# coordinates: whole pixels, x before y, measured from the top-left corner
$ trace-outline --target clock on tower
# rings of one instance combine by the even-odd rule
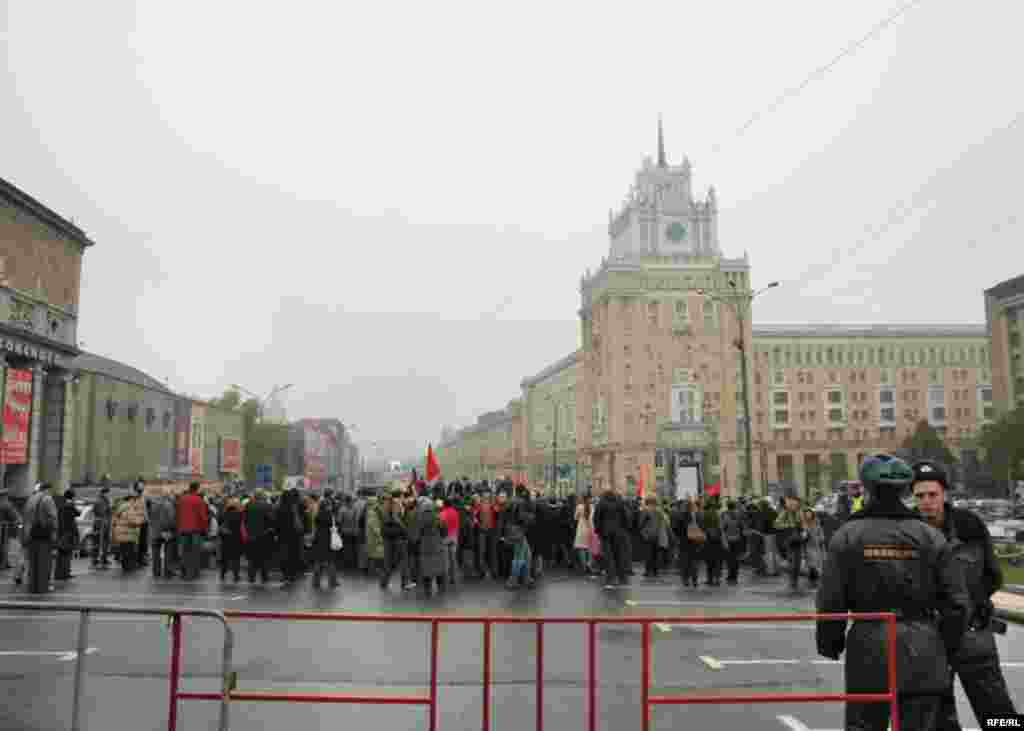
[[[668,239],[674,243],[678,243],[686,239],[687,231],[685,224],[676,221],[669,223],[666,227],[665,234]]]

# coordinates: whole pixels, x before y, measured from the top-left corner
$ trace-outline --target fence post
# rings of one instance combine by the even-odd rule
[[[483,725],[482,727],[483,731],[490,731],[490,710],[491,658],[491,623],[485,619],[483,626]]]
[[[171,627],[172,635],[171,663],[170,674],[170,704],[168,720],[168,731],[177,731],[177,714],[180,666],[181,642],[181,619],[179,614],[173,613],[171,617],[172,623]]]
[[[596,622],[592,619],[587,620],[588,628],[588,727],[589,731],[596,731],[597,727],[596,709]]]
[[[436,618],[431,621],[431,645],[430,686],[429,727],[430,731],[437,731],[437,684],[439,632],[439,623]]]
[[[536,627],[536,641],[537,645],[536,650],[537,657],[536,698],[536,725],[537,731],[543,731],[544,705],[544,630],[543,620],[538,620]]]
[[[891,722],[890,731],[900,731],[899,716],[899,706],[897,694],[897,669],[896,656],[897,634],[896,617],[893,615],[886,618],[887,629],[888,661],[888,683],[891,696],[890,705]]]
[[[645,621],[642,625],[642,660],[641,683],[641,700],[642,714],[641,731],[649,731],[650,715],[649,697],[650,693],[651,651],[651,627],[650,623]]]
[[[77,650],[75,662],[74,689],[71,731],[80,731],[80,702],[82,693],[83,673],[83,664],[87,649],[88,625],[89,611],[84,609],[80,613],[80,619],[77,643]]]

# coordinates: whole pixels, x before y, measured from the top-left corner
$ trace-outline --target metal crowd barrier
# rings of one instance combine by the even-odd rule
[[[102,613],[169,616],[172,621],[172,641],[168,730],[176,731],[178,702],[188,700],[220,702],[219,731],[228,731],[230,701],[309,703],[413,705],[428,706],[430,731],[437,731],[438,659],[440,624],[477,624],[483,627],[482,730],[491,731],[491,703],[492,625],[533,624],[536,630],[536,729],[544,731],[544,625],[585,625],[587,629],[587,730],[597,731],[597,626],[602,625],[640,625],[642,634],[641,695],[641,731],[649,731],[652,706],[664,705],[847,702],[889,702],[892,731],[899,731],[896,654],[896,617],[894,613],[770,614],[717,617],[511,617],[431,615],[355,615],[320,612],[217,611],[196,609],[147,609],[112,606],[67,605],[0,602],[0,611],[38,611],[79,612],[80,618],[75,671],[72,731],[79,731],[79,711],[84,657],[87,646],[88,615]],[[888,690],[884,693],[848,693],[651,696],[651,624],[706,624],[802,622],[820,620],[870,620],[887,622],[887,648]],[[233,634],[227,620],[261,620],[431,624],[429,694],[425,696],[388,696],[254,692],[235,690],[232,664]],[[222,661],[222,688],[220,692],[186,692],[179,690],[181,663],[181,621],[184,616],[204,616],[218,619],[226,628]]]
[[[0,602],[0,611],[15,611],[79,613],[78,633],[74,673],[74,688],[71,731],[80,731],[80,708],[83,680],[83,669],[88,643],[88,617],[95,614],[146,615],[156,615],[171,618],[172,644],[170,674],[170,702],[168,720],[168,731],[177,731],[178,702],[186,696],[179,691],[181,659],[181,636],[182,618],[187,616],[213,618],[221,622],[225,631],[222,658],[222,691],[218,694],[208,694],[215,700],[220,700],[219,731],[228,731],[230,691],[233,681],[232,666],[233,644],[233,633],[222,612],[203,609],[145,608],[103,605],[80,605],[19,602]]]
[[[491,731],[491,704],[492,626],[506,624],[533,624],[536,630],[536,729],[540,731],[544,729],[544,625],[587,625],[587,702],[589,731],[597,731],[597,626],[602,625],[642,625],[641,703],[642,709],[641,730],[649,731],[651,707],[659,705],[732,703],[889,702],[892,719],[891,731],[899,731],[896,668],[896,617],[894,613],[788,614],[749,615],[725,617],[621,617],[613,618],[559,617],[510,617],[431,615],[355,615],[314,612],[279,612],[228,610],[223,615],[230,620],[268,620],[431,624],[429,693],[425,696],[360,696],[336,694],[302,694],[230,691],[232,701],[360,704],[420,705],[428,707],[430,731],[437,731],[438,655],[440,624],[479,624],[483,627],[482,731]],[[804,694],[699,695],[679,697],[651,696],[651,625],[663,623],[678,624],[713,624],[828,620],[875,620],[888,622],[888,693],[856,694],[838,693]],[[221,700],[221,694],[182,691],[177,697],[182,700]]]

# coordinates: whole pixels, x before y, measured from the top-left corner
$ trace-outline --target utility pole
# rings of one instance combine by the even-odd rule
[[[741,489],[746,496],[753,492],[751,425],[748,380],[748,368],[745,335],[745,325],[753,300],[767,290],[778,286],[779,282],[773,282],[757,292],[737,292],[735,281],[731,280],[727,283],[733,288],[733,295],[728,299],[724,299],[699,289],[697,293],[717,302],[727,305],[733,309],[739,326],[739,337],[733,342],[740,353],[741,367],[743,414],[743,425],[745,441],[744,458],[745,472]],[[762,491],[766,488],[762,483]]]
[[[557,447],[558,425],[558,413],[557,402],[553,402],[554,429],[553,436],[553,461],[552,465],[553,469],[552,476],[553,493],[557,494],[558,488],[557,459]]]

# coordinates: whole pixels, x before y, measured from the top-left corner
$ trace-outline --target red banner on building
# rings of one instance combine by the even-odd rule
[[[236,438],[221,437],[220,444],[220,472],[225,473],[237,474],[241,472],[241,441]]]
[[[3,417],[2,461],[6,464],[25,464],[28,460],[29,422],[32,409],[33,376],[32,371],[7,369]]]

